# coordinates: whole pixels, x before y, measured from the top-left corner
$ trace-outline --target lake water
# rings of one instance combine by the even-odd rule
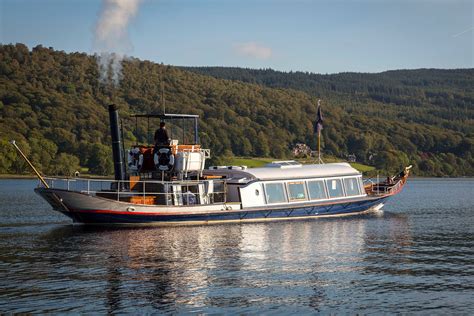
[[[25,180],[0,180],[0,312],[34,312],[51,313],[72,312],[95,313],[243,313],[247,314],[296,313],[409,313],[413,312],[438,313],[472,313],[474,309],[474,179],[454,180],[410,180],[402,193],[390,200],[383,212],[340,218],[249,224],[122,229],[89,228],[84,226],[72,226],[67,218],[55,212],[32,191],[37,181]]]

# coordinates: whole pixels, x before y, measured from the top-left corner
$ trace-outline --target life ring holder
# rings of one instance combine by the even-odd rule
[[[171,150],[171,148],[167,147],[163,147],[156,150],[158,151],[154,153],[154,161],[155,167],[157,170],[165,172],[166,171],[170,171],[174,168],[175,158]]]

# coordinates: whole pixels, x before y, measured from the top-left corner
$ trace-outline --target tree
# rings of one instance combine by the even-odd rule
[[[55,160],[55,162],[53,166],[52,165],[52,170],[53,174],[61,176],[72,176],[75,172],[75,171],[79,170],[79,160],[76,156],[65,153],[60,153],[58,157]]]
[[[17,156],[14,148],[8,141],[4,140],[0,140],[0,174],[12,173],[12,167],[14,162],[17,158]]]
[[[268,157],[270,153],[270,150],[267,137],[266,136],[263,132],[259,132],[258,135],[257,139],[254,140],[253,146],[255,150],[256,155],[260,157]]]
[[[87,164],[89,168],[89,172],[99,175],[108,175],[113,174],[114,167],[113,162],[112,151],[109,146],[106,146],[99,143],[96,143],[91,146],[90,151],[90,157]]]
[[[347,147],[349,151],[349,153],[352,153],[356,155],[359,160],[364,161],[366,160],[367,154],[370,149],[370,144],[367,138],[363,134],[361,135],[357,135],[351,134],[348,139],[347,143]]]
[[[30,138],[29,142],[31,147],[31,152],[30,156],[31,160],[35,165],[38,169],[45,173],[56,170],[55,164],[57,164],[57,161],[55,161],[57,150],[57,146],[52,142],[46,139]]]

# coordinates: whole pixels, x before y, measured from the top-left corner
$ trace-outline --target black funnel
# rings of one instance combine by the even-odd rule
[[[122,145],[122,141],[119,126],[119,118],[117,108],[113,103],[109,107],[109,112],[110,124],[112,143],[113,156],[114,166],[115,180],[125,180],[126,178],[125,167],[123,159]]]

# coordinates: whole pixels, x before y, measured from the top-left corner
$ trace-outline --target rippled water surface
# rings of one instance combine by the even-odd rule
[[[358,313],[410,312],[441,313],[471,313],[474,309],[474,179],[457,180],[411,180],[401,194],[389,201],[382,212],[370,215],[300,221],[184,227],[109,229],[72,226],[67,218],[55,212],[32,191],[37,182],[28,180],[0,180],[0,312],[99,312],[137,313],[148,312],[177,313],[201,312],[208,313],[310,313],[319,312]]]

